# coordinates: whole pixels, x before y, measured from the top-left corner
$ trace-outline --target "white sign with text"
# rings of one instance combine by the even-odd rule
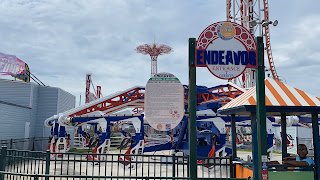
[[[180,122],[184,116],[184,89],[178,78],[173,75],[169,73],[159,73],[150,78],[146,86],[145,93],[145,100],[144,104],[145,112],[145,118],[150,125],[152,127],[157,130],[162,131],[168,131],[176,127]]]

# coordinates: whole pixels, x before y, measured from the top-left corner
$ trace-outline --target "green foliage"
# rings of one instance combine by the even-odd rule
[[[248,152],[252,152],[252,150],[250,149],[237,149],[237,151]]]
[[[87,153],[90,151],[87,149],[81,149],[73,148],[71,149],[67,152],[80,153]]]

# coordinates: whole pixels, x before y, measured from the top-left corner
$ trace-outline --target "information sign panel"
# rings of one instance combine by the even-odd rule
[[[184,89],[178,78],[172,74],[168,73],[159,73],[150,78],[146,86],[145,93],[145,102],[144,106],[145,110],[145,118],[150,125],[152,127],[157,130],[162,131],[168,131],[174,128],[179,124],[182,119],[184,115]]]

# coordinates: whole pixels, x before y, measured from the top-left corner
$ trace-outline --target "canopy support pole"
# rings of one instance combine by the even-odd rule
[[[320,148],[319,133],[319,129],[318,114],[316,113],[312,113],[312,119],[313,137],[314,153],[314,157],[316,168],[316,180],[320,180]]]
[[[265,81],[264,83],[265,77],[264,55],[264,48],[263,39],[261,36],[257,36],[259,37],[256,37],[257,47],[257,51],[258,67],[256,71],[256,100],[257,104],[256,108],[257,124],[257,148],[258,149],[254,150],[258,152],[257,162],[258,160],[257,168],[258,166],[258,171],[254,171],[254,180],[260,180],[262,177],[262,157],[266,157],[267,155],[267,141],[266,120],[266,113],[265,92]]]
[[[236,123],[235,123],[236,121],[235,114],[232,114],[231,117],[231,131],[232,135],[231,133],[232,137],[232,157],[234,160],[237,156],[237,152],[236,141]]]
[[[258,133],[257,129],[258,127],[256,117],[256,112],[251,112],[251,121],[252,139],[252,152],[253,170],[253,178],[254,180],[259,179],[259,168],[258,163],[259,165],[258,157],[259,159],[259,153],[258,149],[260,145],[259,143],[258,145]],[[261,175],[260,178],[261,180]]]
[[[286,157],[287,157],[287,140],[286,142],[287,138],[286,125],[286,113],[281,113],[281,131],[282,147],[282,159]]]

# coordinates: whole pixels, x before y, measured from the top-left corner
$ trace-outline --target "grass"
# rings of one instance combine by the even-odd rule
[[[237,149],[237,151],[248,152],[252,152],[252,150],[244,149]],[[278,154],[282,154],[283,153],[273,150],[272,153]]]
[[[91,152],[87,149],[81,149],[73,148],[71,149],[67,152],[80,153],[86,153]]]
[[[246,149],[237,149],[237,151],[248,152],[252,152],[252,150]]]
[[[283,154],[281,152],[273,150],[273,153],[278,154]]]

